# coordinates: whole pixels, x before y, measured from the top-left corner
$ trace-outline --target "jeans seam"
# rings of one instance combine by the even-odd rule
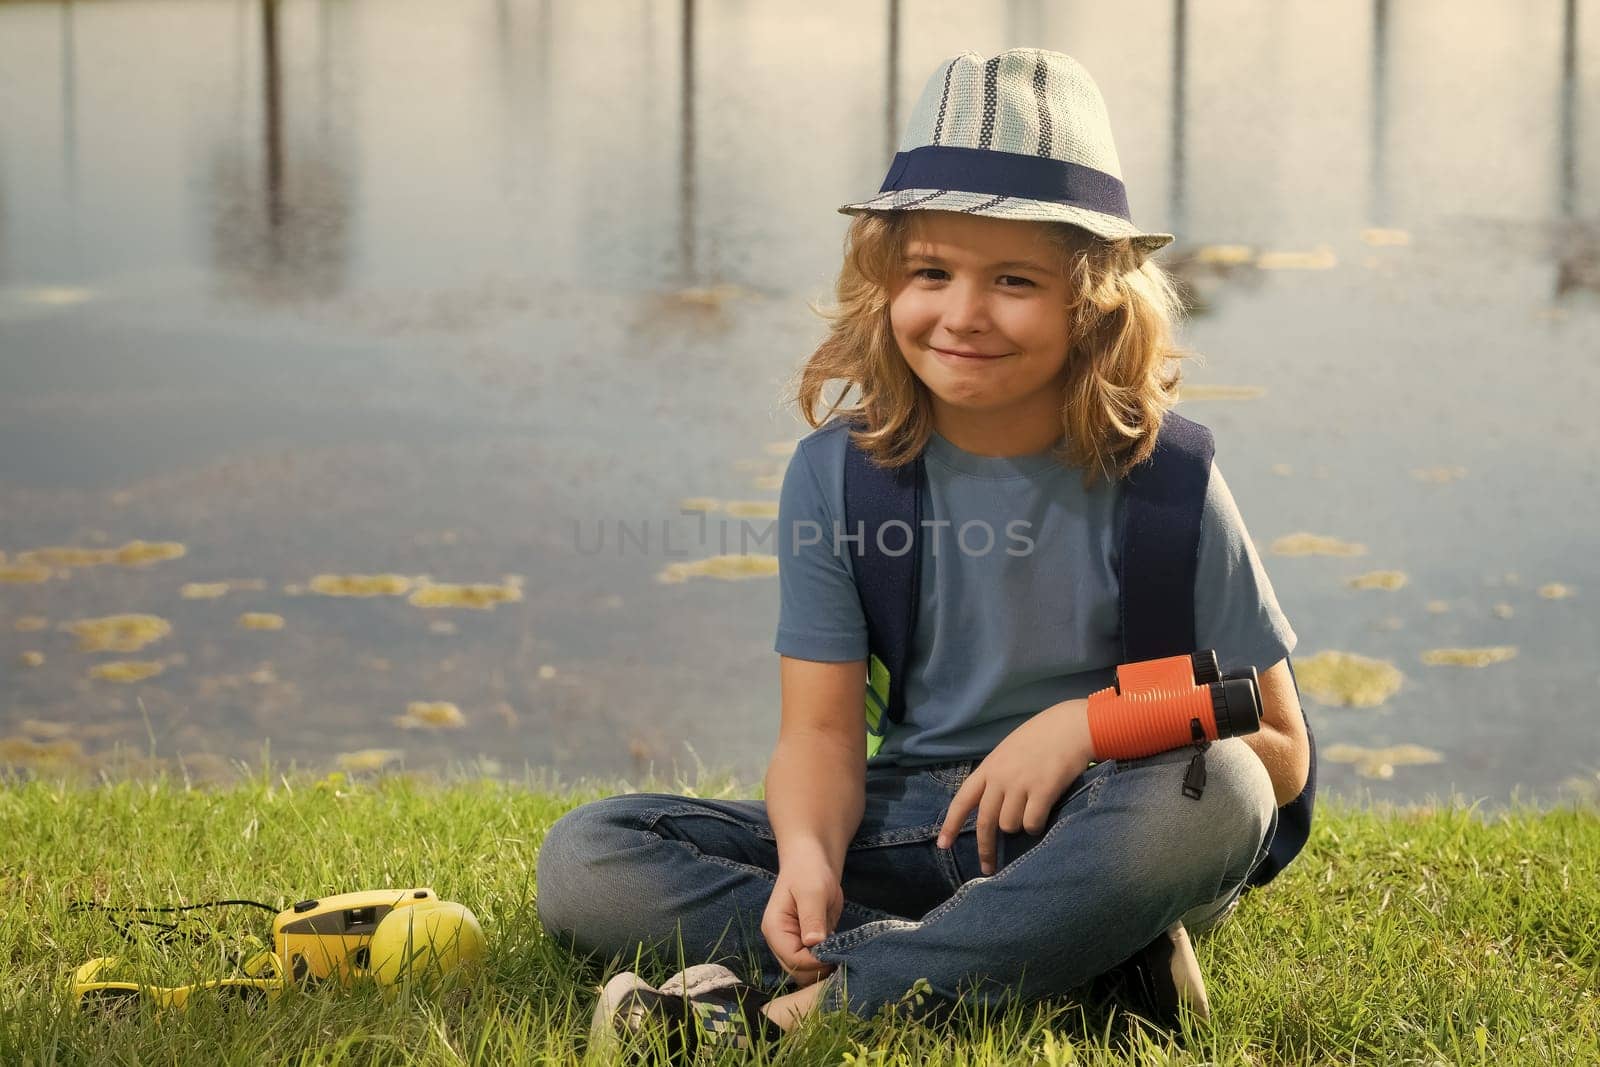
[[[644,809],[640,812],[641,828],[652,833],[656,825],[662,818],[693,816],[699,816],[717,819],[739,827],[766,841],[776,842],[776,835],[769,829],[764,829],[757,824],[740,818],[718,809],[692,805],[674,805],[662,807]]]

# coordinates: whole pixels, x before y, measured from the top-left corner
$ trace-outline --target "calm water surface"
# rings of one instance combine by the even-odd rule
[[[1036,44],[1076,55],[1106,94],[1137,219],[1181,237],[1164,255],[1201,301],[1185,331],[1194,385],[1248,387],[1245,396],[1188,399],[1180,410],[1216,431],[1219,461],[1308,658],[1333,650],[1392,662],[1404,684],[1376,709],[1307,704],[1322,746],[1421,746],[1439,762],[1383,769],[1324,759],[1324,789],[1408,801],[1456,791],[1497,806],[1517,796],[1551,802],[1599,792],[1600,438],[1600,7],[1593,3],[1125,3],[716,3],[129,2],[0,4],[0,550],[176,541],[186,554],[142,567],[101,565],[0,586],[0,760],[97,760],[120,743],[208,774],[261,753],[318,767],[373,749],[406,766],[618,775],[698,761],[757,777],[777,729],[776,580],[658,580],[669,565],[737,550],[740,522],[765,533],[789,444],[808,429],[780,403],[781,385],[822,333],[806,302],[826,298],[847,220],[833,209],[875,190],[923,78],[948,54]],[[486,610],[414,607],[403,596],[335,599],[305,589],[324,572],[520,585],[521,599]],[[82,652],[64,623],[124,612],[166,618],[172,634],[134,653]],[[1272,543],[1301,532],[1366,546],[1363,556],[1281,555]],[[1429,649],[1507,647],[1516,657],[1479,668],[1425,664]],[[116,658],[161,662],[162,674],[134,684],[89,677],[91,665]],[[589,554],[599,524],[650,529],[650,547]],[[411,701],[453,702],[461,726],[398,726]],[[185,599],[186,582],[245,582],[218,599]],[[1401,571],[1401,589],[1351,588],[1353,577]],[[281,615],[282,630],[240,628],[245,611]],[[693,497],[720,502],[704,521],[679,509]],[[1218,265],[1214,246],[1243,246],[1243,264]]]

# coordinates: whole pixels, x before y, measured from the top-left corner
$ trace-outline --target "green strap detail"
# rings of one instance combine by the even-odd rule
[[[865,693],[864,709],[868,759],[878,754],[890,724],[887,718],[887,708],[890,686],[890,673],[876,653],[869,656],[868,684]]]

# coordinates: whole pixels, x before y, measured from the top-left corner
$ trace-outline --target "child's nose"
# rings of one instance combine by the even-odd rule
[[[981,284],[969,282],[956,282],[946,288],[947,300],[943,315],[946,327],[955,333],[967,333],[987,329],[990,324],[987,294]]]

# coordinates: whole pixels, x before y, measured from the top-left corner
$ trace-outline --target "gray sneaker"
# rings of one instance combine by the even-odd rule
[[[1096,992],[1118,996],[1132,1011],[1167,1030],[1180,1030],[1180,1011],[1185,1009],[1200,1020],[1210,1019],[1209,1000],[1198,961],[1183,923],[1179,920],[1127,961],[1096,979],[1094,985]]]
[[[700,964],[673,975],[657,990],[631,972],[618,973],[601,988],[591,1026],[590,1049],[604,1052],[616,1050],[623,1037],[660,1029],[670,1062],[687,1062],[702,1048],[733,1048],[750,1051],[755,1044],[777,1040],[783,1031],[759,1010],[770,997],[741,981],[734,973],[719,964]]]

